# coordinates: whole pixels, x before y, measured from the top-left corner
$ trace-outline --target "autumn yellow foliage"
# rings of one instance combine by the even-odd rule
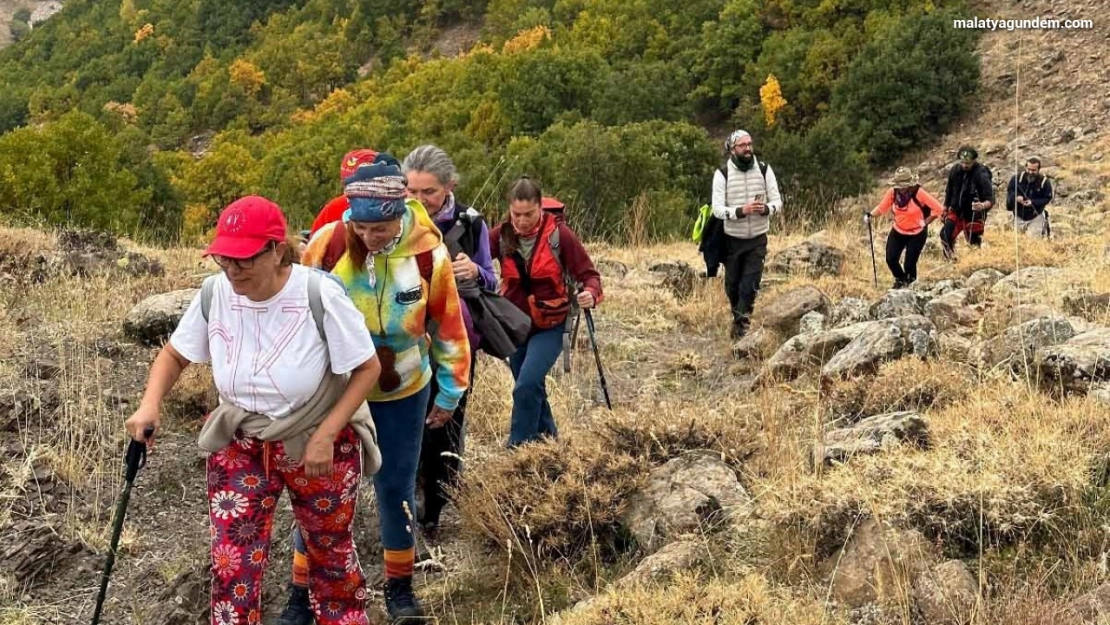
[[[782,94],[780,83],[772,73],[760,89],[760,97],[766,123],[768,127],[773,127],[776,122],[776,115],[787,103]]]
[[[244,89],[247,94],[251,96],[257,95],[265,83],[265,76],[261,69],[250,62],[242,59],[237,59],[229,66],[229,75],[232,83]]]
[[[530,29],[522,31],[504,44],[502,51],[506,54],[512,54],[526,51],[534,49],[539,46],[542,42],[551,38],[552,34],[550,30],[547,26],[541,25]]]

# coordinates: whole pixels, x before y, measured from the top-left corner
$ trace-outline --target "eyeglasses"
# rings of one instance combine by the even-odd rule
[[[259,258],[276,248],[276,244],[270,241],[262,251],[251,257],[244,259],[234,259],[229,257],[217,255],[212,256],[213,261],[222,269],[227,270],[233,265],[240,270],[247,270],[251,269]]]
[[[381,364],[382,370],[378,381],[379,387],[383,392],[388,393],[395,391],[401,386],[401,379],[400,375],[396,369],[396,355],[393,349],[387,346],[382,346],[375,349]]]

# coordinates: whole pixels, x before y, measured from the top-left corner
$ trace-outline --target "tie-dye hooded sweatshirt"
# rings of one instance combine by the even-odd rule
[[[385,393],[376,384],[367,399],[371,401],[389,401],[414,395],[430,382],[432,374],[431,357],[438,365],[436,372],[439,391],[434,404],[452,412],[467,388],[471,354],[450,259],[441,234],[419,202],[410,200],[403,218],[401,238],[393,250],[388,253],[368,256],[367,263],[374,262],[376,280],[372,287],[365,267],[355,267],[349,254],[344,254],[331,272],[342,279],[354,304],[364,315],[376,348],[387,346],[396,354],[395,368],[401,377],[401,385],[393,392]],[[302,256],[302,263],[320,267],[333,228],[345,226],[341,221],[323,227]],[[433,268],[431,283],[424,283],[416,255],[432,250]]]

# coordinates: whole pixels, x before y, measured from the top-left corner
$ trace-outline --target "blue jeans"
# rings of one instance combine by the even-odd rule
[[[430,384],[416,394],[402,399],[380,402],[369,402],[382,458],[381,468],[373,478],[377,498],[382,545],[385,550],[402,550],[414,547],[415,541],[409,529],[415,522],[416,509],[415,496],[415,483],[424,427],[429,406]],[[299,526],[294,532],[293,543],[295,551],[304,553],[305,549]]]
[[[557,428],[547,396],[546,385],[546,375],[555,364],[562,350],[562,338],[565,322],[553,328],[536,332],[510,357],[510,365],[515,381],[508,448],[514,447],[527,442],[537,440],[544,436],[557,437]]]

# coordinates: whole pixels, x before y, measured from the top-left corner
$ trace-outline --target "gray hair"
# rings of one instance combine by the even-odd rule
[[[411,172],[422,172],[434,174],[443,186],[458,181],[458,174],[454,163],[445,151],[434,145],[423,145],[416,148],[406,156],[402,165],[402,170],[405,175]]]

